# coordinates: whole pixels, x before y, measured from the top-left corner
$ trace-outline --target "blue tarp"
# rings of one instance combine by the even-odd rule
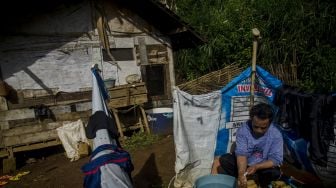
[[[221,155],[225,153],[229,152],[232,144],[235,140],[235,136],[236,130],[239,126],[249,118],[250,97],[251,77],[251,67],[249,67],[227,85],[221,89],[222,97],[222,105],[220,125],[217,137],[217,141],[215,153],[215,156]],[[255,90],[255,96],[254,98],[255,104],[261,102],[272,104],[275,95],[276,89],[282,86],[282,82],[275,77],[259,66],[256,66],[256,77],[254,86]]]

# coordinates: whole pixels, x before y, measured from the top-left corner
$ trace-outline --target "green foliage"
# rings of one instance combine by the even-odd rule
[[[132,136],[126,139],[125,140],[122,145],[125,149],[130,150],[131,150],[142,148],[151,145],[159,140],[159,136],[154,134],[148,134],[143,131],[133,132]]]
[[[181,1],[177,1],[179,14],[194,26],[200,32],[207,37],[208,43],[195,49],[187,50],[183,50],[179,52],[177,57],[178,65],[178,70],[183,70],[179,73],[185,73],[188,79],[193,79],[199,76],[214,70],[218,70],[228,64],[235,62],[243,63],[250,60],[251,41],[249,35],[245,34],[250,31],[251,26],[249,20],[247,19],[250,11],[246,10],[246,6],[239,1],[231,1],[226,4],[221,0],[197,1],[189,0]],[[184,10],[188,10],[185,13]]]
[[[193,0],[177,0],[177,13],[203,35],[207,37],[208,43],[195,49],[183,50],[179,51],[177,55],[177,74],[181,75],[188,79],[192,79],[212,71],[217,70],[227,65],[235,62],[245,66],[251,64],[252,44],[252,38],[251,29],[255,27],[261,31],[262,38],[260,42],[258,53],[257,64],[261,65],[273,63],[289,64],[295,62],[298,64],[298,78],[302,87],[308,90],[331,91],[335,90],[336,86],[336,6],[336,2],[329,0],[315,0],[311,1],[305,0],[209,0],[205,1]]]

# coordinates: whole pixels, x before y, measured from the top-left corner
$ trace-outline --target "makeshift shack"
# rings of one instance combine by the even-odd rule
[[[203,43],[202,39],[185,23],[171,11],[155,0],[140,0],[136,1],[124,0],[103,0],[99,1],[81,0],[74,0],[21,2],[13,0],[0,7],[0,18],[3,27],[0,32],[0,128],[0,157],[9,157],[4,164],[4,168],[13,169],[15,152],[31,150],[60,144],[55,129],[65,122],[81,119],[86,120],[91,113],[91,87],[92,83],[90,70],[91,64],[98,64],[111,96],[109,107],[116,109],[115,116],[119,112],[117,107],[142,106],[146,103],[150,106],[160,106],[171,105],[171,88],[175,85],[173,52],[178,49],[191,47]]]

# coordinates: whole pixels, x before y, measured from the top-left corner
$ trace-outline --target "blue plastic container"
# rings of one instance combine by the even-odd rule
[[[150,128],[152,133],[155,134],[163,135],[170,134],[173,132],[173,109],[171,108],[154,108],[152,109],[146,110],[148,122],[149,122],[149,126]]]
[[[228,175],[220,174],[216,174],[218,175],[209,175],[203,176],[197,179],[195,182],[194,188],[235,188],[236,186],[236,178]]]

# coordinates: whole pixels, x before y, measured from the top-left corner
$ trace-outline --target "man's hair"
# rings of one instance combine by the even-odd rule
[[[272,122],[273,118],[273,110],[271,106],[265,103],[261,103],[252,107],[250,111],[250,117],[251,119],[255,116],[259,118],[260,119],[269,119],[269,122]]]

